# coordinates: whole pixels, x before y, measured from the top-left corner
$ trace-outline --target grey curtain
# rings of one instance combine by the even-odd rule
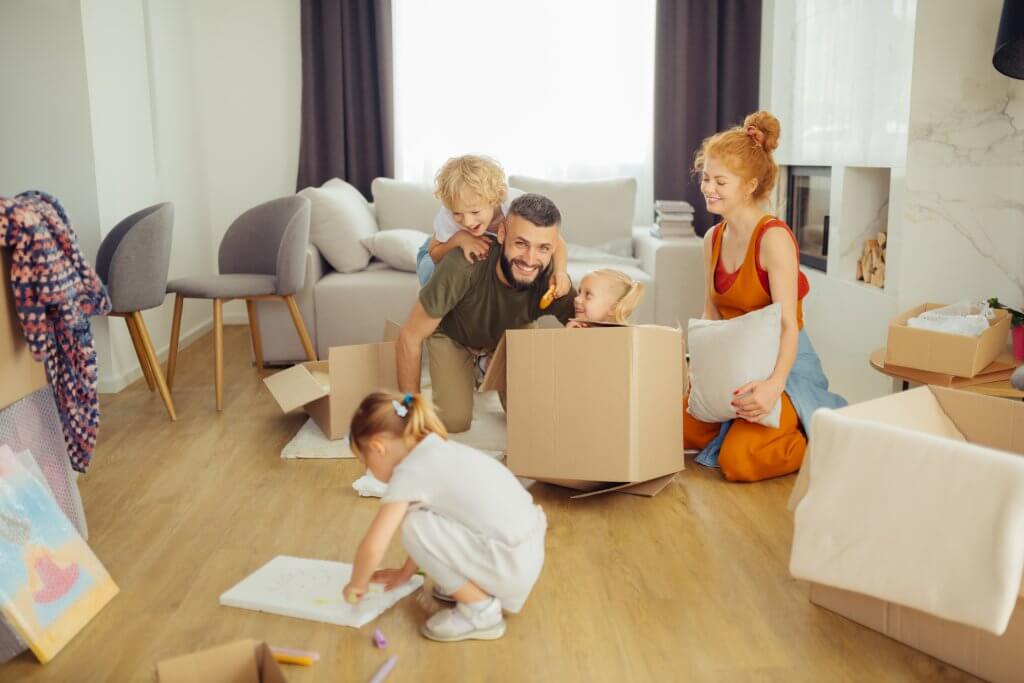
[[[301,0],[302,86],[301,135],[297,189],[319,184],[332,177],[343,178],[369,198],[370,184],[375,177],[393,175],[391,0]]]
[[[762,1],[758,0],[657,0],[656,27],[654,150],[654,178],[656,199],[684,199],[695,207],[695,227],[701,236],[716,221],[705,209],[698,183],[690,174],[694,155],[704,138],[718,131],[742,122],[744,116],[758,109]]]

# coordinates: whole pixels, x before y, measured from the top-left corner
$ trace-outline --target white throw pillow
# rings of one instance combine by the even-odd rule
[[[417,252],[429,235],[422,231],[406,229],[394,229],[379,232],[362,240],[362,245],[368,249],[372,255],[392,268],[396,270],[408,272],[416,272],[417,262]]]
[[[781,326],[781,305],[777,303],[730,320],[690,319],[688,328],[687,345],[690,356],[690,395],[687,412],[702,422],[718,423],[738,417],[730,402],[734,399],[733,391],[752,381],[767,379],[774,370],[780,346]],[[780,425],[781,397],[773,409],[756,422],[775,429]]]
[[[588,246],[600,245],[613,240],[631,240],[637,189],[636,178],[622,178],[594,181],[551,181],[523,176],[510,176],[508,186],[524,191],[543,195],[554,201],[562,216],[561,233],[565,241]]]
[[[408,229],[417,229],[433,233],[434,220],[441,207],[440,201],[434,197],[432,187],[428,185],[379,177],[372,181],[371,188],[379,230]]]
[[[367,201],[356,188],[342,180],[335,178],[326,182],[319,188],[308,187],[297,193],[311,200],[310,239],[334,270],[343,273],[356,272],[365,269],[371,258],[370,252],[361,244],[361,240],[378,232],[376,221]]]

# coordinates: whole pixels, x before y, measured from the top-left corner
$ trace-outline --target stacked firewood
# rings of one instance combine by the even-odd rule
[[[856,272],[856,279],[880,288],[884,287],[886,262],[886,246],[887,236],[885,232],[879,232],[875,239],[869,239],[865,241],[861,258],[857,261]]]

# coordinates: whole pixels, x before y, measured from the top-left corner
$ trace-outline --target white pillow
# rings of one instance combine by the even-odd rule
[[[365,269],[372,255],[359,241],[378,232],[376,221],[367,201],[356,188],[342,180],[335,178],[326,182],[319,188],[308,187],[297,193],[311,200],[310,239],[334,270],[343,273],[356,272]]]
[[[434,197],[432,187],[428,185],[379,177],[372,181],[371,188],[379,230],[406,229],[416,229],[433,232],[434,219],[441,207],[440,201]]]
[[[362,244],[372,255],[392,268],[396,270],[408,272],[416,272],[417,263],[416,258],[419,249],[429,236],[426,232],[407,229],[394,229],[379,232],[362,240]]]
[[[690,356],[690,395],[687,412],[702,422],[719,423],[738,417],[730,402],[735,398],[732,392],[751,381],[767,379],[774,370],[780,346],[781,326],[781,305],[777,303],[730,320],[690,319],[688,328],[687,345]],[[761,424],[775,429],[780,425],[781,397],[773,409],[756,421]]]
[[[562,216],[561,234],[566,241],[588,246],[595,246],[614,240],[632,239],[637,183],[636,178],[621,178],[593,181],[552,181],[516,175],[509,177],[509,186],[527,192],[537,193],[546,196],[556,204]]]

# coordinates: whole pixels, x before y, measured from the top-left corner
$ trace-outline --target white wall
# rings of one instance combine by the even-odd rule
[[[168,201],[175,203],[175,225],[170,278],[217,273],[217,245],[232,220],[252,205],[294,192],[298,160],[301,75],[299,4],[291,0],[3,0],[0,4],[0,73],[5,84],[19,83],[18,94],[0,112],[0,139],[7,161],[0,168],[0,195],[9,196],[30,188],[46,189],[63,202],[79,232],[83,253],[94,258],[101,239],[122,217],[153,203]],[[141,375],[123,322],[99,318],[92,320],[99,361],[100,391],[116,391]],[[144,313],[153,343],[162,357],[168,345],[173,296],[162,307]],[[212,315],[209,303],[186,303],[182,332],[185,343],[207,329]],[[244,307],[236,303],[225,312],[228,322],[244,322]]]
[[[29,189],[46,190],[60,200],[79,233],[79,241],[85,253],[95,253],[99,244],[99,212],[96,194],[96,182],[80,8],[78,3],[61,0],[4,0],[0,5],[0,81],[10,91],[0,112],[0,147],[3,151],[3,161],[0,165],[0,195],[8,197]]]
[[[828,275],[804,268],[812,287],[804,306],[807,329],[834,389],[851,401],[862,401],[888,392],[892,382],[867,366],[870,352],[885,345],[888,321],[898,312],[896,284],[888,281],[884,291],[854,281],[853,261],[868,230],[882,222],[889,225],[890,255],[899,251],[899,236],[891,218],[900,205],[906,155],[916,7],[916,0],[868,0],[836,3],[830,0],[770,0],[764,4],[761,105],[780,118],[782,133],[776,158],[782,165],[821,165],[833,167]],[[856,181],[888,174],[888,215],[880,223],[876,215],[887,198],[877,196],[876,183]],[[888,266],[898,272],[898,263]]]
[[[1005,303],[1019,308],[1024,302],[1024,82],[1001,75],[991,64],[1002,0],[978,0],[968,3],[951,0],[930,0],[921,3],[917,19],[906,188],[906,203],[903,213],[904,238],[899,296],[902,309],[924,301],[950,301],[997,296]]]
[[[887,321],[896,313],[926,301],[952,302],[997,296],[1010,305],[1024,303],[1024,83],[1002,76],[990,65],[1002,0],[956,1],[872,0],[838,3],[827,0],[773,0],[765,6],[769,81],[762,91],[762,105],[778,113],[784,127],[779,159],[784,164],[820,164],[833,166],[832,239],[828,275],[811,273],[812,293],[806,305],[807,326],[836,389],[855,401],[888,391],[889,381],[867,368],[869,351],[885,345]],[[879,167],[889,173],[887,277],[884,292],[851,282],[851,264],[879,205]]]

